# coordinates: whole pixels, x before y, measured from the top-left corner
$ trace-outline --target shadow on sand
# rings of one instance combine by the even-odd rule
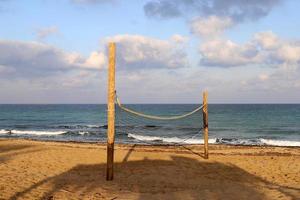
[[[39,151],[41,151],[41,150],[36,148],[35,146],[31,145],[24,145],[4,144],[0,144],[0,164],[3,163],[4,163],[16,156],[22,155]]]
[[[0,144],[0,153],[7,153],[13,151],[21,150],[26,149],[32,147],[32,145],[18,145],[20,144],[16,145],[12,144],[7,145],[9,144],[2,145],[4,144]]]
[[[228,165],[217,162],[207,162],[181,156],[171,156],[171,160],[150,160],[145,157],[143,160],[129,161],[129,158],[135,146],[133,146],[124,158],[123,162],[115,163],[115,174],[114,181],[105,181],[105,174],[106,164],[79,165],[59,175],[44,179],[28,188],[15,194],[9,199],[30,198],[32,193],[38,194],[43,199],[103,199],[126,199],[130,198],[139,199],[266,199],[265,195],[261,189],[268,190],[275,190],[280,194],[286,195],[291,198],[297,198],[292,194],[296,191],[288,192],[294,188],[287,188],[269,183],[258,177],[253,175],[234,165]]]

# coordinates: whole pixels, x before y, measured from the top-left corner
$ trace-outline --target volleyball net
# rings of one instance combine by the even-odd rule
[[[131,104],[123,105],[117,94],[116,93],[115,100],[116,109],[115,112],[115,131],[117,136],[130,143],[134,142],[143,144],[160,145],[166,144],[169,145],[198,144],[204,143],[202,131],[203,129],[203,105],[185,104]]]

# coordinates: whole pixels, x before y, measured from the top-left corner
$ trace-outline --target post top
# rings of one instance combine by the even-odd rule
[[[109,47],[114,46],[117,44],[114,42],[109,42]]]

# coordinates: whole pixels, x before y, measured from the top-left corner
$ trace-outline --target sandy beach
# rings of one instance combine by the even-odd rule
[[[115,158],[115,168],[114,181],[105,181],[106,155],[106,146],[102,144],[47,142],[13,139],[0,139],[0,199],[300,199],[300,148],[274,147],[253,147],[210,145],[210,156],[208,160],[203,159],[203,146],[199,145],[181,146],[166,146],[116,145]]]

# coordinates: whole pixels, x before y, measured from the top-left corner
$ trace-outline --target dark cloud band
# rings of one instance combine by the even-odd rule
[[[179,0],[151,0],[144,5],[144,11],[147,17],[154,17],[162,19],[165,18],[170,18],[182,16],[194,15],[203,17],[212,15],[221,16],[226,16],[232,18],[235,22],[250,20],[256,20],[261,18],[265,16],[272,10],[274,6],[278,5],[282,0],[225,0]]]

